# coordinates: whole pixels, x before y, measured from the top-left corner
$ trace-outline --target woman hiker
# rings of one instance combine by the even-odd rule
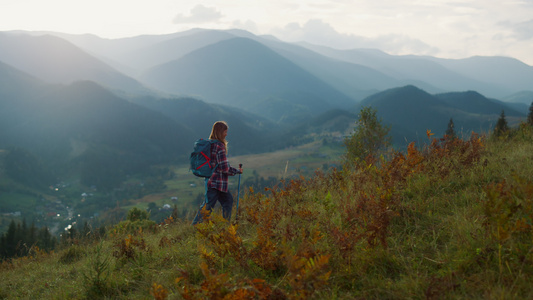
[[[226,138],[228,130],[228,126],[226,122],[222,121],[218,121],[213,124],[212,130],[210,135],[210,139],[215,141],[211,146],[211,153],[210,157],[211,161],[211,166],[215,168],[211,177],[207,179],[206,190],[206,198],[193,221],[192,226],[202,221],[202,210],[205,205],[205,209],[211,212],[218,200],[220,202],[223,210],[223,217],[229,222],[231,219],[231,215],[233,202],[233,198],[228,189],[228,176],[233,176],[237,174],[242,174],[242,168],[238,169],[230,166],[227,157],[227,143]]]

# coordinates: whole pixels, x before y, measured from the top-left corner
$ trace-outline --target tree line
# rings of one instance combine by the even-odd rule
[[[57,239],[52,235],[47,227],[37,228],[33,223],[29,227],[24,219],[20,224],[12,220],[7,230],[0,238],[0,260],[3,260],[15,257],[20,257],[27,256],[34,247],[38,247],[40,250],[49,251],[54,249],[57,243]]]
[[[494,136],[501,136],[509,131],[510,129],[509,125],[506,118],[505,112],[503,109],[500,116],[495,125],[493,132]],[[445,135],[451,138],[456,138],[456,136],[453,119],[451,117],[447,129]],[[529,112],[525,124],[528,124],[529,126],[533,126],[533,101],[529,108]]]
[[[494,129],[494,135],[496,136],[500,136],[504,134],[510,130],[508,123],[506,119],[505,113],[502,109],[502,111]],[[532,102],[529,108],[529,110],[527,118],[525,124],[528,124],[529,126],[533,126],[533,102]]]
[[[33,223],[28,227],[25,220],[18,223],[12,220],[6,232],[0,236],[0,262],[12,258],[28,256],[35,250],[48,252],[56,249],[65,247],[73,244],[77,244],[100,238],[105,235],[106,230],[104,226],[94,228],[86,222],[80,223],[75,227],[70,228],[60,235],[59,239],[52,235],[48,227],[37,228]]]

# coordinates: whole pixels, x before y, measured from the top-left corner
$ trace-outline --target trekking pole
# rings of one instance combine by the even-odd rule
[[[239,209],[238,211],[239,205],[240,188],[241,178],[242,171],[240,174],[239,172],[238,187],[237,201],[236,208],[236,222],[237,222],[239,214]],[[239,169],[242,169],[242,164],[239,164]]]

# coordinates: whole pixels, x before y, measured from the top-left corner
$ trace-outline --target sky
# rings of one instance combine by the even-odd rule
[[[89,1],[75,0],[0,0],[0,31],[20,30],[41,31],[52,31],[76,34],[90,33],[105,38],[118,38],[149,34],[165,34],[183,31],[193,28],[227,29],[236,28],[247,30],[258,35],[272,35],[286,42],[307,42],[341,49],[362,48],[375,48],[394,55],[427,55],[445,58],[464,58],[477,55],[514,57],[533,67],[533,0],[306,0],[223,0],[198,1],[192,0],[93,0]]]

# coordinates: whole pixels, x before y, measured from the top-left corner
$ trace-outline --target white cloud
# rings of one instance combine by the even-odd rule
[[[517,39],[520,40],[532,40],[533,38],[533,19],[530,19],[530,20],[522,22],[514,23],[509,22],[505,22],[499,23],[504,26],[503,27],[507,28],[512,31],[512,37]]]
[[[67,0],[0,0],[0,30],[47,30],[71,33],[91,33],[108,38],[116,38],[147,34],[165,34],[197,27],[220,29],[240,28],[256,34],[270,34],[287,41],[305,41],[340,48],[363,47],[377,48],[392,54],[425,54],[451,58],[459,58],[477,55],[512,55],[533,66],[533,0],[527,0],[360,0],[273,0],[265,1],[235,0],[219,1],[215,0],[189,1],[164,0],[142,1],[115,0],[111,1],[97,0],[86,2]]]
[[[223,16],[221,12],[219,12],[216,8],[212,7],[207,7],[200,4],[192,8],[189,15],[178,14],[174,17],[173,22],[175,24],[195,24],[210,23],[219,21]]]
[[[314,44],[327,46],[340,49],[365,48],[373,48],[380,49],[391,54],[408,54],[413,53],[427,55],[432,55],[439,52],[437,48],[429,45],[416,38],[412,38],[407,35],[401,34],[386,34],[375,37],[365,37],[352,34],[344,34],[337,31],[329,24],[317,19],[307,21],[303,26],[295,22],[287,24],[284,28],[274,28],[271,33],[283,40],[294,42],[305,41]]]

